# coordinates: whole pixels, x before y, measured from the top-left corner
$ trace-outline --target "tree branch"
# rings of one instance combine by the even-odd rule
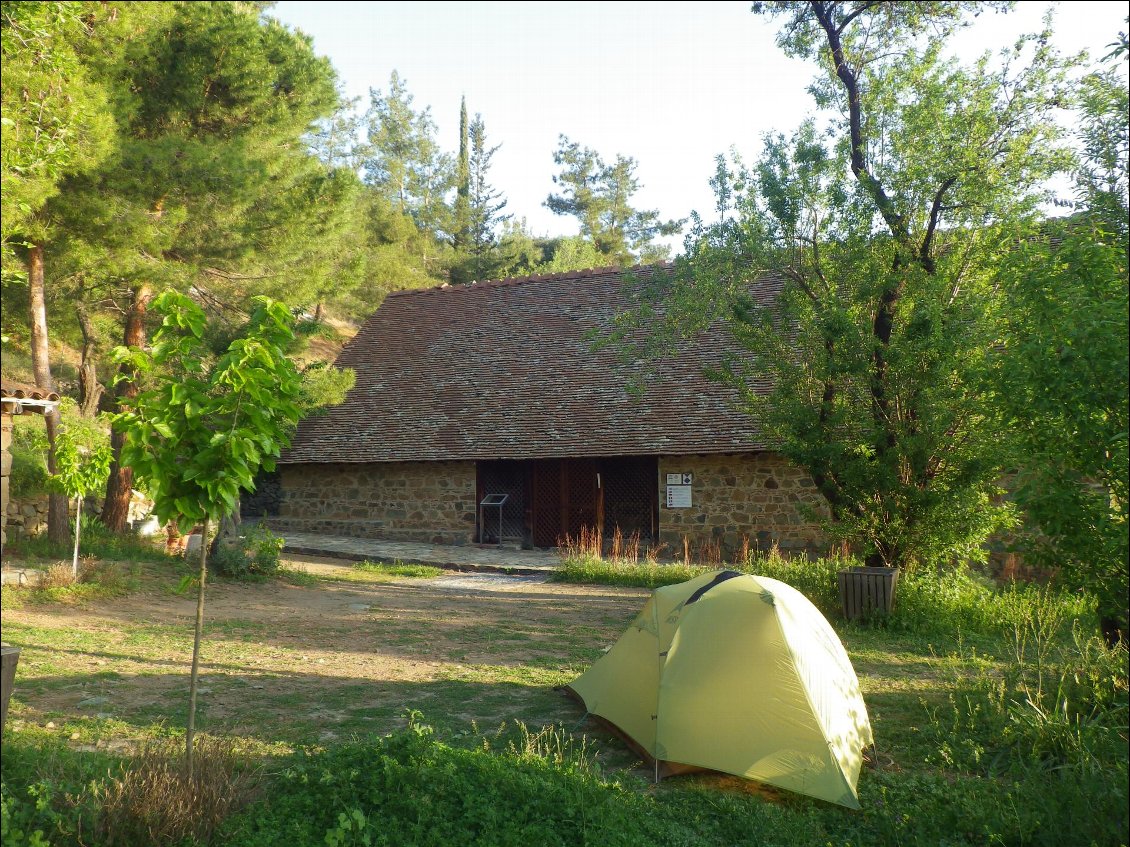
[[[836,73],[848,95],[849,125],[851,148],[851,169],[856,178],[873,199],[881,215],[896,239],[905,247],[911,247],[911,241],[904,217],[897,212],[893,202],[877,179],[870,173],[865,153],[865,145],[862,133],[862,117],[861,94],[858,78],[847,63],[839,30],[831,19],[831,8],[834,4],[810,0],[810,8],[824,31],[833,57]]]
[[[919,263],[928,274],[933,275],[935,271],[935,263],[933,258],[930,254],[936,229],[943,208],[942,201],[945,194],[956,182],[957,176],[951,176],[943,181],[934,197],[929,217],[928,227],[919,252]]]

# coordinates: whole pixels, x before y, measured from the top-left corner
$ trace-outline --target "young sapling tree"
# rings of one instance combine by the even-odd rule
[[[188,296],[169,290],[155,300],[152,309],[163,317],[160,329],[154,334],[152,352],[131,348],[117,348],[115,358],[130,365],[150,386],[113,420],[125,437],[121,458],[147,485],[159,520],[178,518],[203,525],[186,736],[186,775],[191,780],[197,685],[203,623],[207,557],[210,530],[237,508],[240,491],[254,489],[254,477],[259,470],[274,471],[276,457],[289,442],[299,417],[300,374],[285,352],[294,337],[292,316],[284,305],[264,297],[255,298],[255,307],[247,326],[217,358],[205,342],[206,314]]]

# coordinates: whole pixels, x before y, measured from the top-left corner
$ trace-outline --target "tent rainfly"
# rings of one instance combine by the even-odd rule
[[[637,618],[606,654],[564,690],[580,699],[589,713],[608,722],[655,766],[657,777],[697,770],[718,770],[858,809],[857,783],[864,749],[874,741],[857,677],[843,646],[827,620],[803,594],[777,579],[719,570],[682,583],[656,589]]]

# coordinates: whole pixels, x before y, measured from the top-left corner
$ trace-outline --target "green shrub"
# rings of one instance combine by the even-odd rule
[[[265,524],[257,523],[249,526],[245,534],[241,535],[238,542],[230,544],[221,543],[209,558],[209,565],[215,572],[227,577],[237,579],[260,579],[275,575],[279,571],[280,555],[286,540],[273,534]]]
[[[5,782],[0,782],[0,847],[47,847],[50,843],[46,838],[42,825],[40,804],[45,802],[44,793],[47,787],[40,784],[25,785],[22,791],[12,788]]]
[[[895,610],[888,622],[890,626],[911,632],[949,634],[1010,635],[1014,627],[1036,615],[1046,622],[1049,610],[1056,610],[1059,633],[1064,636],[1074,620],[1097,629],[1098,624],[1093,599],[1079,593],[1069,593],[1033,584],[1011,583],[1002,588],[995,586],[992,581],[963,567],[941,569],[920,567],[901,573],[896,589]],[[1041,615],[1038,607],[1046,607]]]
[[[13,417],[11,451],[11,467],[9,479],[9,496],[14,499],[24,499],[49,494],[47,460],[48,442],[45,425],[40,415],[23,415]]]
[[[735,800],[716,793],[648,792],[640,779],[602,775],[595,763],[595,750],[556,727],[532,733],[520,725],[492,737],[472,736],[464,747],[442,742],[414,714],[408,728],[394,735],[296,754],[270,787],[269,799],[250,807],[224,829],[220,843],[248,847],[286,844],[377,845],[489,845],[493,847],[559,846],[589,844],[616,847],[660,847],[670,845],[824,843],[823,831],[813,815],[737,798],[740,815],[734,815]]]
[[[27,739],[6,732],[0,764],[0,793],[3,807],[1,844],[5,847],[28,844],[58,847],[81,844],[80,833],[89,832],[99,808],[91,795],[91,787],[117,773],[120,761],[101,753],[80,753],[71,749],[60,739],[41,736]]]

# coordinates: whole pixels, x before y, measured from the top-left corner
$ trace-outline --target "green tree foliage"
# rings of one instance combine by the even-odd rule
[[[356,374],[352,368],[338,368],[327,363],[314,363],[301,371],[301,391],[297,401],[302,417],[323,413],[331,406],[340,405],[345,399],[348,392],[355,386]]]
[[[342,99],[335,114],[316,122],[315,126],[307,136],[307,142],[314,153],[330,170],[345,169],[358,171],[360,167],[360,156],[361,152],[358,140],[362,119],[355,111],[361,98]]]
[[[536,274],[553,274],[604,266],[609,258],[600,253],[594,244],[581,236],[568,236],[543,242],[542,247],[545,259],[533,267],[530,272]]]
[[[1003,455],[992,402],[982,388],[998,339],[1002,303],[994,279],[999,260],[1034,228],[1043,180],[1066,162],[1051,115],[1063,96],[1064,64],[1048,46],[1046,32],[1022,39],[995,65],[988,56],[967,68],[941,57],[947,35],[963,22],[971,3],[756,3],[755,11],[784,19],[778,41],[788,54],[812,60],[822,69],[811,89],[830,120],[826,134],[809,122],[790,137],[769,137],[757,167],[729,170],[723,162],[714,181],[722,220],[709,226],[697,220],[671,301],[671,314],[684,330],[724,319],[752,353],[744,366],[735,364],[724,374],[740,388],[768,438],[788,459],[809,472],[835,518],[830,529],[863,548],[872,564],[905,565],[916,560],[982,555],[981,543],[1005,516],[992,505]],[[750,281],[777,278],[781,291],[772,303],[748,297]]]
[[[569,140],[565,135],[561,135],[553,159],[561,172],[553,178],[561,193],[548,195],[544,205],[556,214],[576,217],[580,224],[581,235],[592,242],[599,254],[607,258],[609,264],[631,264],[637,261],[650,262],[666,258],[667,252],[662,246],[653,244],[655,237],[677,234],[682,227],[683,221],[661,221],[657,210],[637,210],[630,203],[640,187],[635,171],[638,163],[633,159],[619,154],[611,164],[607,164],[596,151]]]
[[[98,49],[98,17],[92,13],[97,4],[73,2],[6,2],[0,3],[0,50],[4,67],[0,89],[0,124],[0,186],[4,199],[4,213],[0,218],[5,274],[13,273],[8,239],[16,235],[26,236],[37,212],[55,192],[62,177],[89,169],[108,155],[115,126],[108,110],[106,91],[92,79],[80,56],[84,52]]]
[[[217,519],[233,511],[241,489],[247,489],[260,466],[269,472],[298,419],[301,378],[285,351],[294,339],[290,312],[280,303],[259,297],[248,325],[217,360],[213,357],[206,339],[207,318],[202,308],[186,296],[169,289],[154,301],[153,311],[162,317],[161,327],[153,337],[152,353],[134,348],[117,348],[116,359],[127,360],[153,384],[115,417],[115,426],[127,434],[122,457],[147,484],[157,517],[163,521],[181,518],[193,523]]]
[[[460,138],[455,178],[456,196],[453,211],[452,243],[457,253],[466,252],[470,240],[471,224],[471,163],[470,130],[465,96],[461,101],[459,132]]]
[[[1127,327],[1130,323],[1130,292],[1127,183],[1130,130],[1127,83],[1116,71],[1088,75],[1082,82],[1079,129],[1083,160],[1076,172],[1080,211],[1074,217],[1048,226],[1048,236],[1025,242],[1003,265],[1001,279],[1009,298],[1005,338],[1007,351],[998,374],[998,400],[1015,447],[1015,498],[1024,510],[1031,531],[1021,538],[1023,555],[1060,569],[1068,584],[1089,589],[1098,597],[1108,639],[1127,630],[1129,495],[1130,372]]]
[[[441,150],[435,138],[436,126],[428,108],[418,112],[413,108],[413,97],[396,71],[391,76],[387,95],[378,89],[370,90],[370,107],[364,119],[369,139],[362,158],[365,181],[400,212],[411,216],[419,229],[432,235],[437,241],[450,236],[453,226],[446,196],[455,185],[456,171],[450,156]]]
[[[296,298],[312,296],[306,283],[339,222],[334,215],[357,184],[339,178],[296,142],[315,120],[332,114],[338,102],[331,66],[312,52],[309,40],[260,15],[246,3],[157,4],[164,16],[144,15],[146,4],[127,4],[119,16],[126,24],[120,52],[89,58],[93,74],[114,92],[111,101],[119,129],[119,142],[113,154],[95,171],[65,183],[58,201],[45,210],[58,260],[57,278],[82,273],[88,288],[104,295],[135,285],[137,281],[206,289],[222,301],[246,299],[251,278],[256,291]]]
[[[115,356],[149,378],[153,384],[114,418],[114,425],[126,435],[121,458],[144,481],[160,520],[180,519],[203,524],[195,633],[186,742],[187,772],[191,778],[196,694],[203,617],[208,539],[211,526],[236,511],[240,491],[252,490],[258,470],[272,471],[282,448],[288,444],[300,414],[301,377],[285,351],[294,340],[291,314],[281,303],[258,297],[248,325],[218,358],[213,357],[205,339],[207,318],[203,310],[188,297],[169,289],[154,301],[154,311],[163,317],[150,353],[136,348],[118,348]]]
[[[490,184],[488,177],[491,161],[501,145],[488,146],[485,125],[481,115],[477,113],[468,128],[466,227],[466,237],[462,249],[462,260],[453,270],[453,281],[466,282],[495,278],[510,264],[507,251],[500,249],[498,229],[512,219],[510,214],[500,214],[507,204],[500,191]]]
[[[57,437],[55,454],[56,472],[51,479],[52,485],[68,497],[76,500],[75,533],[72,566],[72,574],[77,579],[82,517],[82,501],[88,494],[105,484],[113,456],[109,442],[103,437],[98,439],[96,444],[83,443],[80,434],[64,428]]]
[[[82,295],[92,306],[125,315],[124,341],[138,345],[143,334],[142,313],[152,288],[165,285],[190,290],[217,312],[238,316],[252,293],[273,294],[302,305],[318,299],[331,276],[342,291],[361,276],[336,242],[356,228],[353,200],[362,187],[352,173],[329,170],[299,142],[315,120],[332,115],[339,102],[329,61],[315,56],[308,39],[261,15],[253,5],[236,3],[114,5],[115,25],[103,48],[83,57],[90,76],[110,92],[109,101],[118,129],[116,146],[98,167],[63,181],[58,195],[39,212],[48,274],[57,303]],[[114,530],[122,527],[129,487],[128,469],[114,465],[102,516]]]

